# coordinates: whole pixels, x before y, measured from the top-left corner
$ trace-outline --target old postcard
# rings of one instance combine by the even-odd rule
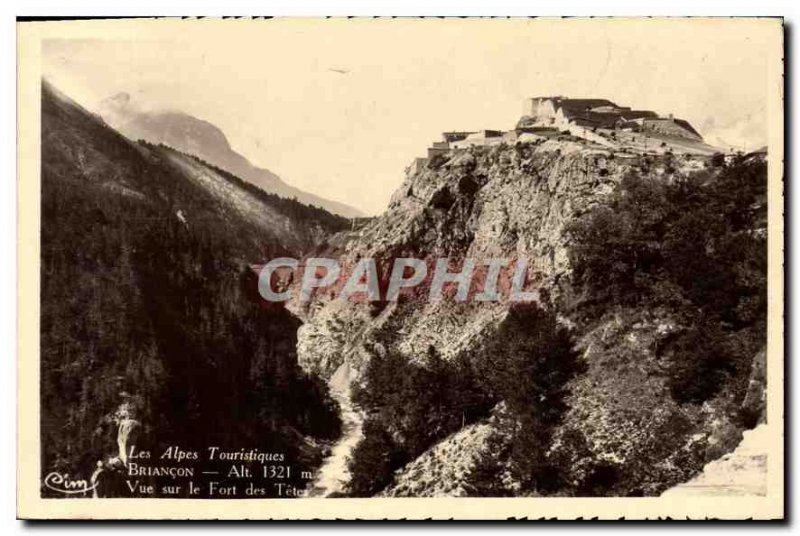
[[[566,19],[154,19],[18,21],[19,193],[18,516],[29,519],[658,519],[780,519],[784,516],[783,167],[783,22],[780,18]]]

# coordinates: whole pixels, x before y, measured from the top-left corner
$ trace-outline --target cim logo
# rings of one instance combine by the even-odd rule
[[[84,479],[72,479],[65,473],[52,472],[47,474],[44,480],[44,484],[47,488],[56,492],[69,495],[78,494],[85,494],[94,490],[97,486],[97,482],[90,483]]]

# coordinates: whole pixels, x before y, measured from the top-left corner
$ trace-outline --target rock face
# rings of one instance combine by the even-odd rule
[[[392,197],[387,212],[372,221],[346,242],[339,252],[346,263],[365,256],[385,261],[401,257],[429,258],[444,257],[459,259],[524,258],[529,260],[528,270],[543,288],[554,295],[560,291],[559,280],[569,272],[566,226],[608,194],[629,170],[642,165],[641,157],[628,154],[614,154],[601,147],[583,143],[547,141],[513,146],[478,147],[450,153],[442,159],[433,159],[415,173],[409,175]],[[369,334],[389,321],[402,330],[401,347],[433,344],[447,356],[472,343],[489,326],[497,326],[508,307],[502,304],[435,304],[420,298],[412,303],[390,304],[376,316],[365,304],[332,302],[323,297],[298,314],[308,320],[300,331],[300,362],[307,369],[328,378],[346,358],[358,370],[363,362],[360,346],[369,341]],[[652,162],[651,173],[663,173],[667,163]]]
[[[766,348],[765,348],[757,354],[753,361],[751,374],[748,383],[746,395],[742,403],[742,408],[756,423],[761,424],[766,422]]]
[[[395,477],[395,482],[380,495],[390,497],[434,497],[439,496],[452,497],[469,496],[474,492],[469,480],[470,475],[474,471],[481,455],[492,454],[491,438],[495,432],[490,424],[481,423],[468,426],[433,447],[411,463]]]
[[[609,192],[627,168],[625,161],[609,158],[610,152],[572,142],[546,142],[538,145],[524,144],[512,147],[475,148],[469,151],[452,153],[450,159],[430,160],[427,168],[408,178],[392,198],[387,214],[363,231],[354,248],[354,253],[365,255],[398,252],[409,250],[434,255],[463,256],[486,259],[495,256],[523,255],[535,261],[535,269],[555,279],[567,268],[562,254],[564,224],[589,208],[597,197]]]
[[[438,155],[413,168],[391,200],[388,211],[351,236],[338,253],[347,261],[373,256],[379,262],[401,257],[429,258],[436,257],[486,259],[497,258],[528,259],[535,283],[554,302],[562,296],[570,270],[568,225],[605,198],[631,169],[669,181],[673,173],[704,167],[703,157],[639,155],[577,140],[541,141],[471,148]],[[671,398],[657,348],[676,330],[675,320],[663,311],[635,310],[607,314],[599,325],[574,335],[588,370],[570,382],[566,416],[556,431],[548,456],[567,469],[562,493],[578,495],[657,495],[668,487],[691,477],[707,462],[733,449],[741,436],[741,427],[731,419],[733,401],[721,395],[701,405],[680,405]],[[395,348],[412,360],[431,345],[446,359],[452,359],[492,338],[509,311],[509,303],[458,303],[451,301],[429,303],[422,295],[380,306],[320,298],[297,312],[306,321],[298,335],[298,357],[302,368],[328,378],[345,362],[357,383],[370,357],[386,350],[374,334],[392,332]],[[466,427],[437,444],[397,473],[384,495],[465,495],[471,490],[465,479],[476,456],[486,448],[486,438],[500,433],[492,419]],[[758,385],[753,385],[751,398],[758,398]]]
[[[766,425],[760,425],[756,428],[744,432],[742,441],[734,451],[706,465],[698,476],[688,481],[666,491],[663,495],[668,497],[679,496],[711,495],[720,496],[767,495],[767,457],[769,437]]]

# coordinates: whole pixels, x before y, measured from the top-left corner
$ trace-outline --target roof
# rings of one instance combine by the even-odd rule
[[[626,120],[631,120],[643,118],[657,118],[658,116],[655,112],[648,110],[626,110],[621,113],[622,117]]]
[[[651,122],[673,122],[678,125],[702,139],[702,137],[691,125],[688,121],[682,119],[672,118],[667,118],[657,117],[655,118],[646,118],[646,121]]]
[[[599,112],[585,111],[576,113],[570,115],[570,118],[577,124],[581,126],[587,126],[609,128],[613,128],[617,122],[621,117],[619,113],[605,112]]]
[[[587,110],[592,108],[604,106],[609,106],[618,107],[615,103],[606,99],[593,99],[585,98],[581,99],[561,98],[554,99],[559,107],[571,112]]]
[[[674,122],[679,125],[701,138],[703,137],[691,126],[691,125],[688,121],[681,119],[674,119]]]
[[[472,133],[465,138],[469,140],[491,138],[496,137],[500,137],[503,135],[503,131],[497,130],[491,130],[485,129]]]
[[[678,119],[662,118],[655,112],[648,110],[632,110],[628,107],[621,107],[608,99],[594,98],[570,98],[559,96],[537,97],[533,99],[539,101],[548,100],[552,101],[555,109],[561,109],[565,118],[581,126],[588,127],[613,128],[621,121],[672,121],[680,127],[702,139],[702,137],[686,120]],[[518,128],[526,126],[527,122],[524,117],[517,124]]]
[[[465,139],[469,135],[474,133],[476,131],[450,131],[442,133],[444,139],[449,142],[458,141]]]

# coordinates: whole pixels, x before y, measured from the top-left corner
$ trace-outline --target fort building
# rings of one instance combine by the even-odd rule
[[[569,136],[612,149],[633,146],[645,150],[673,145],[679,150],[704,153],[714,149],[704,143],[701,134],[687,121],[670,115],[662,116],[651,110],[637,110],[600,98],[571,98],[560,96],[525,98],[523,114],[513,129],[505,131],[500,130],[448,131],[442,133],[442,140],[433,142],[427,152],[427,158],[453,150],[461,150],[477,146],[489,146],[505,143],[513,144]]]

